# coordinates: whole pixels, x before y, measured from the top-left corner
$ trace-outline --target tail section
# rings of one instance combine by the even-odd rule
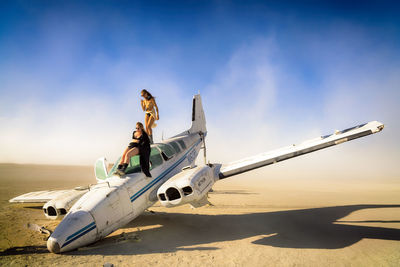
[[[189,133],[194,133],[201,132],[205,134],[207,132],[206,125],[206,121],[204,112],[203,108],[200,94],[196,95],[195,94],[193,98],[192,115],[192,124],[190,130],[189,128]]]

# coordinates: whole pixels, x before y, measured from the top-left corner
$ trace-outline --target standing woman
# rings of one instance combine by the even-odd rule
[[[123,153],[117,171],[114,173],[121,176],[125,175],[125,171],[129,164],[131,157],[140,154],[140,164],[142,172],[148,177],[152,177],[149,171],[150,143],[150,141],[148,136],[144,130],[143,124],[140,122],[136,122],[136,129],[132,135],[132,139],[128,146]]]
[[[153,143],[153,139],[152,128],[156,127],[155,120],[159,120],[159,112],[158,107],[154,98],[145,88],[141,92],[141,97],[145,98],[141,100],[141,106],[143,110],[144,112],[145,110],[145,123],[146,131],[149,136],[151,143]]]

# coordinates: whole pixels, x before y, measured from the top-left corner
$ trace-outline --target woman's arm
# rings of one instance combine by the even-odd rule
[[[154,99],[153,97],[154,103],[154,104],[156,111],[156,120],[159,120],[159,112],[158,107],[155,100]]]
[[[145,104],[143,99],[141,99],[141,105],[143,112],[145,109]]]

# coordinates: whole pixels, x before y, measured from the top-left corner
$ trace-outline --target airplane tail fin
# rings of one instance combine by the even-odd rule
[[[189,128],[189,133],[194,133],[201,132],[205,134],[207,132],[206,125],[206,121],[204,112],[203,108],[200,94],[196,95],[195,94],[193,98],[192,115],[192,124],[190,130]]]

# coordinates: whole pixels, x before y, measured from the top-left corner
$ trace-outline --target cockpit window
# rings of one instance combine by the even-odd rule
[[[163,160],[160,154],[160,152],[157,148],[153,147],[152,149],[151,147],[150,160],[150,170],[151,170],[157,167],[163,163]]]
[[[111,177],[113,175],[117,168],[121,159],[121,157],[119,157],[116,162],[108,173],[108,177]]]
[[[125,172],[127,174],[140,172],[141,171],[140,162],[140,156],[138,155],[136,155],[130,158],[130,162]]]
[[[150,170],[154,169],[155,168],[163,163],[163,160],[160,154],[160,152],[157,148],[153,147],[152,149],[151,147],[150,162]],[[135,173],[141,172],[140,160],[140,156],[136,154],[136,156],[131,157],[130,162],[125,172],[126,174]],[[110,177],[114,174],[117,169],[118,166],[121,159],[121,157],[120,156],[114,165],[111,169],[108,174],[108,177]]]
[[[132,173],[136,173],[141,171],[140,163],[140,159],[139,155],[137,155],[132,157],[131,156],[130,162],[125,172],[127,174]],[[108,177],[110,177],[114,174],[117,169],[118,166],[121,159],[121,157],[120,156],[110,171]]]

